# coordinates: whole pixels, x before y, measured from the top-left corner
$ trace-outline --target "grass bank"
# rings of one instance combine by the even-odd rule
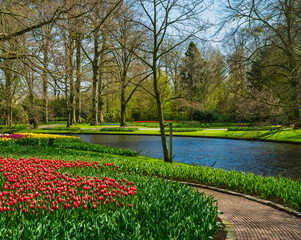
[[[174,132],[173,135],[176,136],[206,137],[235,139],[244,140],[269,141],[276,142],[297,143],[301,143],[301,129],[274,130],[268,131],[238,131],[216,130],[205,130],[193,132]],[[46,130],[36,129],[31,132],[40,133],[60,133],[89,134],[121,134],[144,135],[160,135],[160,132],[157,130],[152,130],[142,129],[138,131],[131,132],[113,131],[101,131],[97,129],[88,129],[72,130],[74,129],[66,130],[60,130],[56,129],[50,130]],[[22,131],[17,132],[26,132],[26,130]],[[169,133],[167,130],[167,136]]]
[[[232,124],[221,123],[219,124],[186,124],[174,123],[175,132],[173,132],[173,135],[178,136],[204,137],[238,139],[245,140],[267,141],[293,143],[301,143],[301,129],[294,129],[290,128],[286,129],[281,128],[277,129],[273,129],[272,127],[267,127],[267,129],[271,128],[271,130],[262,130],[264,127],[260,130],[249,131],[253,128],[256,129],[256,127],[245,127],[247,131],[237,131],[241,128],[242,130],[244,127],[236,127]],[[112,123],[110,124],[104,124],[96,126],[91,126],[88,124],[79,124],[70,128],[66,128],[66,125],[62,124],[58,126],[34,129],[30,129],[28,125],[22,124],[11,127],[5,126],[1,126],[2,132],[5,133],[21,132],[46,133],[63,133],[86,134],[122,134],[145,135],[160,135],[159,131],[149,127],[158,127],[157,123],[136,123],[131,123],[129,128],[119,128],[118,124]],[[230,131],[217,129],[218,125],[221,128],[236,128],[236,131]],[[169,130],[167,127],[167,136]]]
[[[301,180],[294,181],[281,177],[265,177],[256,175],[252,173],[247,173],[234,171],[227,171],[220,169],[198,166],[193,166],[174,162],[173,164],[165,163],[162,160],[139,156],[127,156],[113,155],[106,153],[100,153],[101,148],[97,149],[87,147],[87,143],[79,143],[77,139],[72,144],[72,140],[68,140],[67,145],[59,144],[58,147],[48,147],[43,144],[44,148],[37,148],[33,146],[18,145],[18,140],[10,144],[2,143],[3,146],[0,148],[2,155],[12,156],[12,154],[23,154],[30,155],[34,154],[39,156],[48,157],[65,157],[69,159],[79,155],[94,159],[101,157],[108,159],[120,167],[121,170],[130,174],[134,174],[149,176],[155,176],[168,179],[190,181],[214,186],[253,195],[276,202],[281,203],[294,209],[301,210]],[[116,151],[117,155],[119,153],[117,149]],[[32,143],[37,145],[37,142]],[[29,141],[27,144],[31,144]]]
[[[16,136],[14,141],[6,140],[0,141],[0,207],[0,231],[1,239],[204,239],[212,239],[221,224],[216,220],[219,213],[213,197],[207,197],[184,185],[134,172],[125,166],[135,162],[158,164],[163,163],[149,158],[122,156],[98,152],[102,149],[77,150],[82,148],[87,149],[86,145],[80,148],[78,141],[74,138],[76,149],[71,149],[72,138],[61,139],[68,142],[68,146],[52,147],[44,146],[43,138],[36,136],[23,140],[20,136]]]

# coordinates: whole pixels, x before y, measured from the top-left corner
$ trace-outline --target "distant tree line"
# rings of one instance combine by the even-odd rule
[[[265,124],[300,124],[301,94],[300,82],[301,34],[301,2],[296,0],[233,0],[225,1],[222,23],[225,40],[219,48],[200,42],[197,37],[211,26],[205,21],[206,3],[198,0],[187,1],[183,0],[103,0],[13,1],[0,0],[0,120],[5,126],[28,121],[33,127],[37,127],[39,122],[47,123],[51,120],[62,119],[66,120],[68,126],[84,122],[94,125],[105,122],[120,122],[120,126],[126,126],[126,121],[145,120],[159,120],[162,136],[162,142],[165,142],[164,120],[191,120],[207,122],[218,121],[250,121]]]

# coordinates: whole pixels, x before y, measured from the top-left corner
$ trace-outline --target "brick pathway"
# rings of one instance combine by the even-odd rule
[[[287,214],[287,213],[277,210],[269,206],[237,196],[227,194],[216,191],[203,188],[199,188],[199,190],[205,192],[206,195],[212,195],[218,202],[219,210],[223,212],[226,217],[234,224],[237,235],[237,240],[301,240],[301,218]]]

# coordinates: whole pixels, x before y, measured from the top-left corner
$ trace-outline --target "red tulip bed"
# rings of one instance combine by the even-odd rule
[[[103,166],[95,162],[90,163],[85,161],[70,162],[62,160],[49,160],[33,158],[27,159],[19,158],[21,159],[6,158],[0,157],[1,172],[3,173],[2,179],[4,184],[3,189],[5,191],[0,192],[0,212],[7,212],[10,214],[26,214],[30,212],[33,214],[43,214],[48,211],[51,213],[58,210],[63,209],[67,210],[72,208],[79,209],[77,208],[85,209],[90,208],[95,209],[102,204],[112,204],[118,207],[123,207],[127,199],[134,194],[137,194],[136,189],[133,182],[120,179],[117,181],[111,178],[103,177],[101,179],[96,176],[92,179],[89,177],[74,176],[67,173],[63,174],[57,170],[64,169],[74,168],[105,168],[112,167],[113,163],[109,164],[105,163]],[[133,207],[130,203],[127,207]]]
[[[214,199],[205,196],[192,189],[177,183],[173,183],[160,179],[148,177],[122,172],[118,166],[102,157],[89,157],[84,160],[55,160],[32,157],[17,158],[13,157],[0,157],[0,239],[7,239],[207,239],[217,231],[219,224],[215,221],[218,214]],[[55,153],[55,149],[47,149],[47,154]],[[33,147],[22,146],[22,149],[33,149]]]

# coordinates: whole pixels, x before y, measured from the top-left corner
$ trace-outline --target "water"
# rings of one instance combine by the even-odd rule
[[[182,137],[173,137],[173,147],[174,161],[190,164],[194,164],[206,166],[213,166],[217,168],[222,168],[226,170],[234,170],[274,176],[281,175],[293,179],[301,179],[301,145],[266,142],[257,142],[237,140],[208,138]],[[136,150],[141,155],[150,157],[163,159],[163,154],[160,136],[121,135],[87,135],[81,134],[80,137],[88,142],[111,146]]]

